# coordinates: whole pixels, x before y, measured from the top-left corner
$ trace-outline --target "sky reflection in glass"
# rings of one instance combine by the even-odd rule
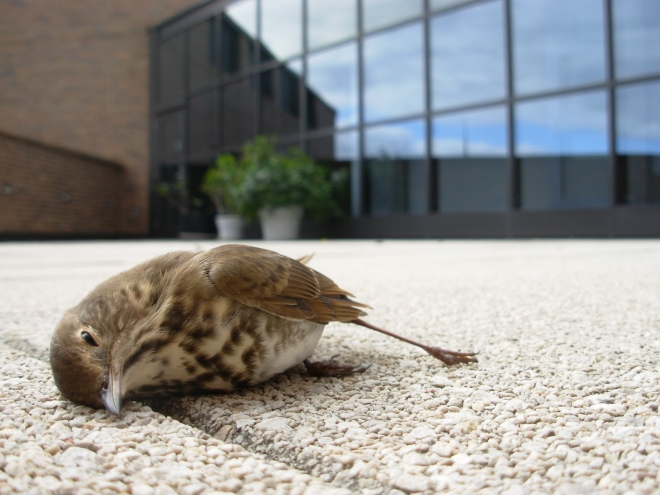
[[[256,6],[256,0],[246,0],[233,3],[224,9],[225,14],[250,37],[255,38],[257,33]]]
[[[364,31],[366,32],[381,28],[421,16],[423,9],[423,5],[422,0],[363,0],[363,19]]]
[[[419,113],[424,110],[424,77],[422,53],[423,43],[421,22],[406,26],[365,38],[364,43],[364,102],[365,120],[369,122]]]
[[[358,124],[358,65],[357,42],[352,42],[348,44],[311,55],[308,59],[308,73],[307,86],[309,90],[315,94],[317,98],[335,112],[334,123],[334,127],[344,127]],[[312,118],[309,125],[313,128],[320,128],[317,119]]]
[[[425,154],[425,145],[426,141],[425,132],[425,126],[423,120],[415,120],[398,123],[371,127],[365,130],[365,154],[367,158],[382,158],[399,159],[422,158]]]
[[[472,2],[474,0],[429,0],[429,7],[431,11],[435,11],[440,10],[447,9],[458,6],[464,4]]]
[[[660,71],[660,10],[660,2],[656,0],[614,0],[612,8],[613,12],[615,64],[615,73],[617,78],[632,77]]]
[[[562,1],[550,0],[512,0],[514,73],[515,92],[520,95],[553,90],[600,82],[605,79],[605,50],[603,0]]]
[[[286,59],[302,53],[302,0],[262,0],[261,7],[261,40],[265,48],[271,56],[278,60]],[[262,58],[269,59],[262,53]]]
[[[504,98],[506,94],[503,19],[503,7],[501,1],[478,4],[437,16],[431,20],[432,101],[434,110]]]
[[[607,126],[606,95],[604,89],[520,103],[516,104],[515,115],[516,155],[521,156],[564,155],[594,155],[607,153]]]
[[[622,86],[616,89],[617,131],[617,154],[640,154],[645,155],[660,154],[660,81]]]
[[[409,121],[372,127],[365,130],[365,152],[367,159],[366,166],[369,194],[369,212],[375,215],[406,212],[413,213],[426,213],[428,192],[425,187],[427,178],[424,157],[426,150],[426,128],[423,119]]]
[[[333,0],[330,2],[327,0],[307,0],[308,32],[308,49],[312,50],[318,48],[337,42],[349,39],[357,34],[357,7],[356,0]]]
[[[435,158],[456,157],[503,157],[507,155],[506,109],[503,106],[466,112],[433,118],[433,148],[432,153]]]

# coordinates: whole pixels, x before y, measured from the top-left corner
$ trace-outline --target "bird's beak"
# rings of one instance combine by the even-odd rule
[[[100,395],[101,399],[108,411],[114,415],[119,415],[122,404],[122,399],[120,379],[121,378],[119,373],[115,373],[111,367],[107,384],[100,391]]]

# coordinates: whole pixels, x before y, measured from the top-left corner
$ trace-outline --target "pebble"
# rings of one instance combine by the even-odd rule
[[[423,492],[429,488],[430,481],[428,477],[410,474],[404,474],[395,479],[392,486],[406,493],[410,493]]]

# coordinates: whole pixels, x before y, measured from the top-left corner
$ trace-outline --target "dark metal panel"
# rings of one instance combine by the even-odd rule
[[[562,211],[512,212],[511,225],[511,237],[517,237],[610,237],[612,234],[609,227],[609,209],[598,210]]]
[[[428,237],[437,238],[475,238],[491,237],[499,238],[509,236],[508,229],[509,225],[507,213],[457,213],[455,214],[433,215],[429,216],[429,222]]]
[[[354,218],[342,220],[337,226],[335,233],[338,238],[356,238],[360,239],[377,238],[424,238],[428,237],[428,216],[424,215],[389,215],[387,216],[375,216]]]
[[[322,237],[341,238],[555,238],[576,237],[580,238],[643,237],[660,237],[660,206],[636,206],[589,210],[542,211],[535,212],[519,211],[495,214],[475,213],[444,215],[397,215],[343,219],[332,223],[316,225],[315,230],[307,230],[306,238]]]
[[[610,209],[612,229],[612,235],[618,237],[660,237],[660,206],[644,205],[614,207],[616,208]]]

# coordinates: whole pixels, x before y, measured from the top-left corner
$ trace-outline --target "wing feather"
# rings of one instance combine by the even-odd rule
[[[325,324],[331,321],[350,321],[366,314],[360,308],[368,308],[368,306],[349,299],[350,293],[340,288],[329,278],[298,261],[268,250],[249,246],[233,244],[214,248],[195,257],[197,263],[218,294],[249,306],[257,308],[280,317],[312,321]]]

